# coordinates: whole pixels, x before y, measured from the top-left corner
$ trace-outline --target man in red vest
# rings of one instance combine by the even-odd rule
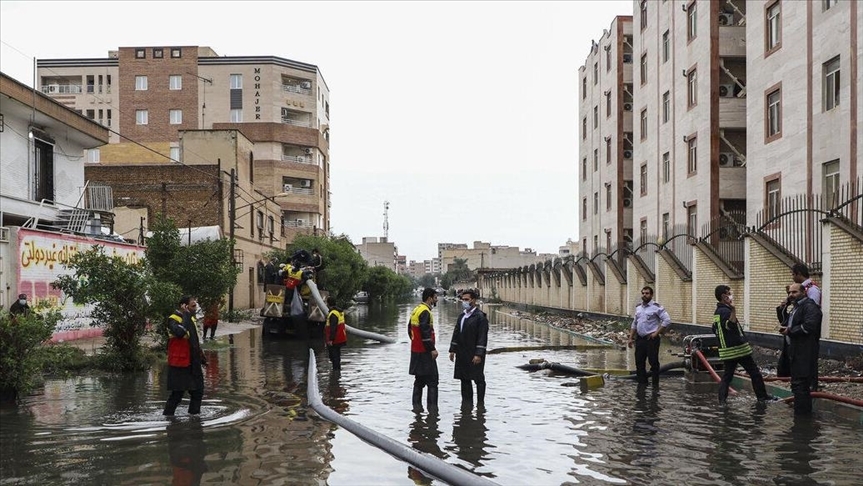
[[[408,333],[411,340],[411,358],[408,372],[415,377],[413,388],[412,405],[415,412],[422,412],[422,395],[424,387],[428,386],[427,405],[430,412],[436,412],[438,408],[438,393],[439,375],[436,360],[439,354],[435,347],[435,334],[431,309],[437,304],[437,294],[433,288],[425,288],[422,297],[423,301],[412,311],[408,327]]]
[[[200,411],[204,387],[204,379],[201,367],[208,365],[200,346],[200,335],[195,318],[197,307],[197,300],[193,297],[184,295],[180,300],[178,309],[167,320],[168,336],[168,368],[167,387],[171,393],[165,405],[163,416],[173,416],[186,391],[190,392],[190,401],[188,411],[189,415],[198,415]]]

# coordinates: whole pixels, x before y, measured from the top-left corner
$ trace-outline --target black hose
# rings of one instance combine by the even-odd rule
[[[472,486],[492,486],[497,484],[446,462],[432,455],[416,450],[349,419],[328,408],[322,401],[318,388],[316,360],[314,350],[309,349],[310,357],[308,371],[307,400],[312,409],[324,419],[337,425],[352,433],[362,440],[413,466],[427,474],[449,484]]]
[[[543,369],[549,369],[577,376],[594,376],[598,373],[585,371],[580,369],[558,363],[542,362],[542,363],[522,365],[518,366],[518,368],[528,371],[537,371]]]

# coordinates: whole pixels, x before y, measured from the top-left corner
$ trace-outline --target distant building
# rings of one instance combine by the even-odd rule
[[[380,266],[388,268],[396,273],[397,269],[397,248],[395,244],[389,241],[384,237],[362,237],[362,243],[355,245],[356,249],[369,266]]]
[[[441,272],[445,274],[456,259],[463,259],[471,270],[482,268],[510,268],[533,264],[538,261],[557,256],[552,254],[538,254],[528,247],[521,251],[518,247],[499,245],[494,246],[487,242],[475,241],[472,248],[468,249],[466,244],[448,244],[452,247],[442,250],[441,267]]]
[[[569,256],[576,256],[579,252],[580,246],[577,241],[572,241],[572,239],[568,239],[565,245],[559,247],[558,257],[565,258]]]

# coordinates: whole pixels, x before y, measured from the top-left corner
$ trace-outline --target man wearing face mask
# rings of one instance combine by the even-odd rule
[[[27,295],[22,293],[18,296],[18,300],[10,306],[9,311],[11,315],[22,315],[26,317],[31,314],[31,309],[27,301]]]
[[[790,296],[795,302],[795,306],[788,318],[787,326],[782,328],[782,333],[789,338],[788,352],[790,361],[791,389],[794,395],[794,415],[807,415],[812,413],[812,399],[810,393],[813,389],[817,378],[822,312],[820,307],[812,298],[808,297],[806,290],[801,283],[795,283],[790,286]]]
[[[752,356],[752,348],[736,315],[736,309],[733,304],[733,295],[730,287],[726,285],[718,285],[715,289],[715,296],[718,302],[713,318],[713,330],[719,341],[719,357],[723,360],[724,371],[719,388],[719,404],[725,404],[729,391],[729,387],[738,364],[742,366],[749,375],[753,389],[760,403],[773,399],[767,393],[762,375]]]
[[[411,340],[411,358],[409,368],[409,374],[414,375],[415,379],[413,387],[412,404],[414,412],[422,412],[422,396],[424,387],[428,386],[427,404],[429,412],[437,412],[439,375],[436,360],[439,354],[435,347],[436,340],[431,309],[436,306],[438,300],[435,290],[431,288],[425,288],[422,294],[422,303],[415,307],[411,314],[408,326],[408,334]]]
[[[477,382],[477,407],[483,406],[486,388],[484,369],[489,326],[486,314],[478,309],[476,301],[478,294],[473,290],[466,290],[461,295],[461,301],[464,312],[459,317],[455,326],[449,351],[450,361],[455,361],[454,378],[461,381],[462,406],[473,405],[473,391],[471,381]]]

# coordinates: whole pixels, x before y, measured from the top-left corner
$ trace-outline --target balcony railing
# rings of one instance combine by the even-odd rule
[[[284,188],[284,192],[287,192],[294,195],[313,196],[315,191],[311,188],[307,188],[299,187],[293,184],[285,184]]]
[[[285,161],[298,163],[312,165],[316,165],[316,162],[313,156],[309,155],[305,156],[297,156],[282,154],[282,161]]]
[[[48,85],[44,85],[41,87],[41,91],[46,94],[79,94],[83,92],[83,87],[80,85],[61,85],[52,84]]]
[[[296,126],[305,127],[310,127],[310,122],[307,120],[302,120],[294,119],[287,117],[282,116],[282,123],[289,124]]]
[[[310,88],[305,88],[299,85],[282,84],[283,91],[288,92],[311,96],[312,92]]]

